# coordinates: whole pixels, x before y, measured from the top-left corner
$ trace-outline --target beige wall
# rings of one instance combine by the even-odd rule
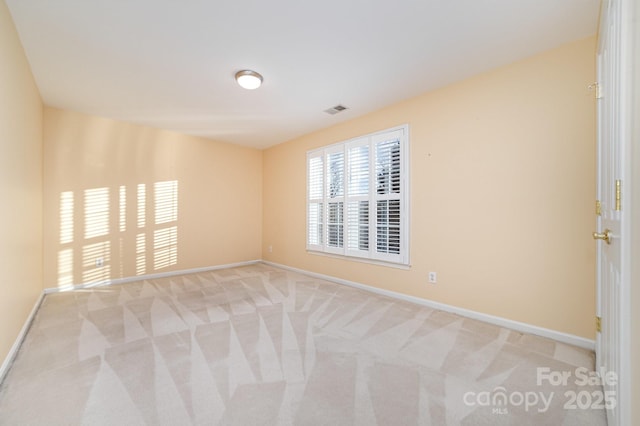
[[[0,268],[2,275],[0,282],[0,365],[9,351],[42,290],[42,103],[29,66],[9,12],[4,1],[0,0],[0,200]]]
[[[44,249],[45,287],[61,287],[68,285],[252,260],[261,258],[262,192],[262,151],[175,133],[51,108],[44,108]],[[138,185],[145,186],[145,195],[138,199]],[[96,268],[96,258],[104,258],[104,266]],[[145,223],[138,222],[140,213]],[[178,198],[173,199],[174,188]]]
[[[263,257],[268,260],[427,299],[593,339],[595,303],[595,251],[591,235],[594,221],[595,143],[595,100],[586,87],[595,80],[594,60],[595,38],[585,39],[389,107],[382,110],[268,149],[264,154],[264,183]],[[305,154],[307,150],[405,123],[410,124],[411,178],[411,270],[398,269],[308,254],[305,250]],[[427,283],[428,271],[438,272],[438,284]]]

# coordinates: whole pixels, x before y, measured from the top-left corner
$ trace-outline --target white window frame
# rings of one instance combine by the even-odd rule
[[[309,252],[318,253],[325,253],[330,255],[387,264],[409,265],[409,226],[410,222],[409,209],[409,125],[403,125],[315,149],[307,152],[307,160],[306,247]],[[376,174],[376,145],[391,140],[399,140],[400,158],[400,193],[377,194],[378,178]],[[389,200],[398,200],[400,212],[399,237],[399,253],[378,251],[378,202],[383,202]],[[352,173],[349,155],[350,149],[368,145],[368,193],[350,194],[350,177],[355,177]],[[349,222],[349,203],[368,201],[368,249],[362,249],[361,236],[349,235],[356,229],[362,233],[362,222]],[[328,188],[329,156],[336,153],[343,153],[343,161],[342,194],[330,196]],[[329,203],[342,203],[342,246],[329,245]],[[311,170],[311,161],[317,166],[319,159],[322,165],[322,175],[319,183],[317,173],[318,169]],[[397,226],[380,224],[380,229],[397,229]],[[317,223],[318,215],[311,214],[319,209],[321,210],[319,227]],[[349,247],[349,241],[358,241],[358,247]],[[388,241],[382,248],[389,248],[392,244]],[[335,242],[336,230],[334,225],[332,235]],[[319,184],[323,189],[318,193]],[[310,176],[315,171],[315,177]],[[360,218],[362,213],[357,213]]]

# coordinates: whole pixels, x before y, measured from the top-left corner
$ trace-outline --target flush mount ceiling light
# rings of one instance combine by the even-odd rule
[[[254,71],[250,70],[242,70],[236,73],[235,78],[239,85],[244,88],[248,90],[253,90],[258,88],[262,84],[263,78],[260,74]]]

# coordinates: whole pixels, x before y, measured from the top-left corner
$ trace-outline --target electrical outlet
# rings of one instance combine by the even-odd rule
[[[96,258],[95,262],[95,266],[98,267],[103,267],[104,265],[104,259],[102,258]]]
[[[429,284],[430,283],[435,284],[437,281],[437,276],[436,272],[429,272],[428,277]]]
[[[268,252],[271,253],[272,253],[273,249],[272,245],[269,245],[268,248]]]

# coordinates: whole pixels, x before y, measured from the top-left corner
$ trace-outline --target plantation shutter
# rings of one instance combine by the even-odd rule
[[[347,145],[347,179],[348,183],[346,200],[347,210],[347,225],[346,229],[347,235],[347,254],[356,255],[362,257],[368,257],[370,248],[369,240],[370,208],[369,202],[371,174],[370,159],[370,147],[368,137],[353,142]]]
[[[370,259],[393,263],[409,264],[408,224],[408,165],[407,150],[408,126],[404,126],[307,152],[307,249],[314,251],[319,251],[338,255]]]
[[[399,130],[374,137],[373,144],[375,152],[375,178],[376,186],[374,195],[375,205],[375,257],[384,260],[392,260],[396,261],[401,259],[403,243],[401,230],[404,225],[401,220],[403,183],[402,182],[401,142],[402,134]]]
[[[307,249],[317,250],[321,249],[324,242],[323,237],[324,228],[323,211],[324,185],[324,160],[322,152],[308,154],[307,163],[308,176],[307,181],[308,186],[307,189],[308,198],[307,207]]]
[[[327,151],[326,158],[326,184],[327,226],[326,245],[327,251],[343,254],[344,238],[344,197],[345,191],[344,184],[345,166],[344,149],[339,146]]]

